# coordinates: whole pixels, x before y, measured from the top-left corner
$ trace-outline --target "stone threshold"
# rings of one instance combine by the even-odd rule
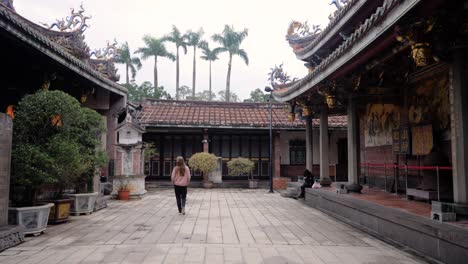
[[[450,224],[439,222],[401,210],[384,206],[353,197],[353,195],[339,194],[326,190],[308,188],[306,191],[305,203],[321,211],[390,243],[405,247],[417,254],[433,261],[441,261],[445,263],[465,263],[468,258],[468,229]]]

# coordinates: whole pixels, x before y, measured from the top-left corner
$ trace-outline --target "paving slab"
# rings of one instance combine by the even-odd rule
[[[279,193],[269,194],[266,190],[226,189],[189,189],[186,215],[178,215],[173,189],[156,189],[140,200],[122,201],[110,201],[108,207],[90,215],[84,216],[72,216],[69,223],[49,227],[43,235],[36,237],[27,237],[25,243],[9,249],[0,254],[0,263],[81,263],[137,263],[298,263],[425,263],[423,260],[330,217],[312,208],[297,200],[281,197]]]

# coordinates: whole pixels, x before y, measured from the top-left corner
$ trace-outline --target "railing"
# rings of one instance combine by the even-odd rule
[[[384,177],[385,191],[388,191],[387,187],[388,183],[388,176],[392,177],[394,181],[394,186],[395,194],[398,194],[398,190],[399,176],[401,171],[404,171],[405,181],[405,188],[406,196],[407,198],[408,182],[408,173],[410,170],[419,172],[424,171],[436,171],[437,193],[437,197],[440,202],[440,171],[451,171],[454,169],[450,166],[423,166],[405,165],[389,164],[385,163],[381,164],[373,163],[360,163],[361,173],[363,168],[365,171],[364,175],[367,179],[374,178],[374,185],[375,183],[375,178],[379,176],[371,176],[370,170],[373,169],[373,170],[378,169],[384,171]],[[369,179],[368,181],[369,188],[373,188],[372,187]],[[389,171],[393,171],[393,175],[389,175]]]

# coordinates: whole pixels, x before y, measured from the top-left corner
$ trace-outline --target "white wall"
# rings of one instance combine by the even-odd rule
[[[289,146],[289,140],[299,139],[301,140],[305,140],[305,131],[280,131],[281,156],[281,164],[286,165],[290,165]],[[346,138],[347,134],[345,130],[331,130],[331,134],[329,140],[329,164],[336,164],[338,159],[337,154],[337,142],[339,138]],[[314,127],[313,134],[313,164],[319,164],[320,147],[319,146],[319,129]]]

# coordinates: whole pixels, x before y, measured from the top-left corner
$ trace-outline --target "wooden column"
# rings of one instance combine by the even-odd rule
[[[330,186],[332,182],[329,177],[329,154],[328,131],[328,107],[324,106],[321,110],[320,117],[320,181],[321,185],[326,186]]]
[[[359,160],[360,152],[360,147],[359,136],[360,138],[359,129],[359,118],[357,114],[357,110],[356,101],[351,94],[349,98],[347,113],[348,125],[347,135],[348,145],[348,183],[347,187],[348,191],[355,192],[361,192],[362,187],[359,183],[359,168],[360,158]]]
[[[454,201],[457,203],[468,203],[468,94],[466,77],[465,75],[467,70],[466,57],[467,56],[466,47],[461,47],[453,51],[453,63],[450,69],[450,75],[451,79],[450,88],[451,112],[452,150],[453,176],[453,189]]]
[[[306,169],[310,171],[312,174],[313,170],[313,134],[312,117],[308,116],[306,119]]]

